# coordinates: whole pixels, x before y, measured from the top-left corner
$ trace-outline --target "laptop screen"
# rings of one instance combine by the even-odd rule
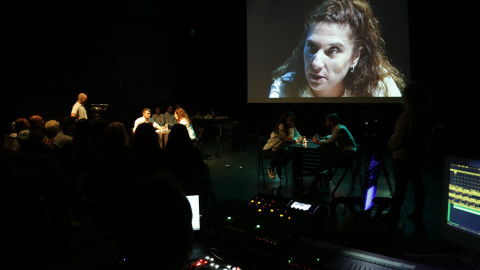
[[[188,195],[186,196],[189,201],[191,207],[192,213],[192,226],[194,231],[199,231],[200,229],[200,216],[201,218],[200,209],[199,195]]]

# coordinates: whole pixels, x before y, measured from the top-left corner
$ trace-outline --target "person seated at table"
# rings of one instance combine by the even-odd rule
[[[167,108],[167,110],[163,115],[165,120],[165,124],[168,125],[168,128],[171,129],[173,125],[177,123],[175,116],[175,115],[174,111],[173,106],[169,105]]]
[[[313,138],[314,143],[320,144],[319,148],[320,152],[319,173],[322,174],[332,174],[332,167],[335,165],[339,165],[350,164],[354,159],[356,151],[356,144],[353,137],[345,125],[341,125],[339,115],[335,113],[326,114],[326,120],[325,124],[328,129],[332,130],[332,134],[325,137],[321,137],[316,134]]]
[[[280,180],[282,177],[282,170],[292,158],[293,153],[285,146],[303,138],[295,127],[295,114],[290,111],[284,111],[278,120],[270,136],[262,151],[262,156],[271,160],[268,172],[270,178],[275,180],[275,168]]]
[[[177,108],[174,113],[176,120],[177,118],[177,123],[185,125],[186,129],[187,128],[189,135],[189,136],[192,141],[196,139],[196,135],[194,130],[193,127],[192,122],[189,117],[185,110],[182,108]]]
[[[152,116],[152,117],[156,123],[162,126],[165,124],[165,118],[163,114],[161,112],[160,107],[156,107],[155,112]]]
[[[160,125],[155,122],[153,118],[151,118],[151,111],[149,108],[145,108],[142,110],[142,114],[143,116],[135,120],[134,126],[132,130],[132,131],[134,134],[138,126],[139,125],[143,123],[148,123],[152,124],[155,129],[159,130],[161,127]]]

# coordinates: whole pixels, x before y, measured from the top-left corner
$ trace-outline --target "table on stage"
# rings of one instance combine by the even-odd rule
[[[159,139],[160,147],[164,149],[165,149],[168,139],[169,134],[169,130],[167,129],[163,129],[159,130],[156,130],[157,134],[159,135]]]
[[[227,119],[228,121],[228,116],[222,116],[218,117],[213,117],[215,118],[209,117],[192,117],[191,119],[194,126],[194,130],[198,132],[199,127],[204,127],[204,128],[208,126],[211,127],[218,127],[219,129],[219,134],[216,139],[218,139],[222,137],[222,126]]]
[[[319,144],[314,143],[312,139],[307,139],[306,142],[294,143],[289,144],[287,147],[292,150],[293,154],[292,163],[292,178],[294,183],[301,183],[304,176],[313,176],[317,169],[319,161],[320,154],[319,149]]]

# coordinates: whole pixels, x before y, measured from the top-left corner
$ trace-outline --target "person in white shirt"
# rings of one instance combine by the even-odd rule
[[[71,116],[76,118],[77,121],[81,119],[88,119],[87,112],[84,105],[86,104],[88,96],[84,93],[80,93],[78,96],[77,102],[73,105],[71,113]]]
[[[176,119],[179,124],[182,124],[186,126],[191,140],[195,140],[196,139],[196,135],[191,121],[188,115],[184,109],[183,108],[179,108],[177,109],[176,109],[174,114]]]
[[[153,118],[151,118],[151,111],[149,108],[145,108],[142,110],[142,114],[143,116],[135,120],[134,126],[132,130],[133,133],[135,133],[135,131],[140,124],[145,123],[151,123],[155,129],[160,129],[161,127],[160,125],[155,122]]]

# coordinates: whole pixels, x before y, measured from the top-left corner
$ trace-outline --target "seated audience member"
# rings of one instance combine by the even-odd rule
[[[135,181],[135,177],[133,171],[130,161],[129,150],[129,137],[126,131],[124,124],[120,122],[112,122],[106,126],[103,138],[100,145],[96,162],[90,174],[83,174],[81,183],[84,196],[102,202],[109,199],[128,183]]]
[[[76,119],[74,117],[68,116],[64,116],[66,117],[63,117],[60,123],[61,130],[55,137],[53,142],[55,146],[62,148],[72,148],[73,136],[75,128]]]
[[[92,121],[84,118],[76,121],[75,128],[73,136],[72,145],[72,150],[76,160],[78,164],[79,170],[84,171],[89,169],[93,162],[96,155],[95,151],[89,147],[90,136],[91,134]]]
[[[3,152],[0,168],[2,183],[2,230],[2,245],[8,249],[2,249],[4,256],[12,261],[14,265],[8,265],[8,261],[2,261],[3,269],[26,269],[37,268],[46,269],[52,266],[46,264],[47,260],[50,264],[53,259],[51,250],[62,250],[67,248],[65,236],[68,231],[70,224],[66,222],[67,216],[71,214],[70,209],[75,193],[70,187],[64,173],[50,154],[33,154],[18,152]],[[51,259],[45,260],[45,256]]]
[[[30,130],[30,122],[25,118],[17,118],[15,122],[15,129],[17,133],[17,134],[24,130]]]
[[[30,125],[29,121],[25,118],[17,118],[14,123],[14,126],[11,128],[15,131],[15,135],[11,135],[15,137],[12,143],[14,145],[12,149],[15,149],[15,151],[19,151],[21,148],[22,144],[26,147],[25,145],[30,131]],[[22,136],[24,139],[22,142],[20,141]],[[10,137],[9,140],[11,140]]]
[[[138,125],[138,126],[134,135],[133,136],[131,154],[131,160],[133,165],[136,172],[139,176],[139,178],[144,178],[153,174],[160,170],[164,164],[164,157],[162,148],[160,147],[159,136],[155,130],[152,124],[148,123],[142,123]]]
[[[196,139],[196,135],[191,121],[188,115],[184,109],[183,108],[179,108],[175,110],[175,118],[177,119],[177,123],[184,125],[187,129],[189,136],[192,141]]]
[[[314,143],[320,144],[320,158],[319,171],[323,174],[331,174],[333,166],[350,164],[354,160],[356,149],[356,144],[354,138],[346,127],[340,123],[340,118],[336,113],[327,114],[325,124],[328,129],[332,130],[332,133],[323,138],[316,135],[313,139]]]
[[[116,121],[108,124],[105,130],[102,141],[100,151],[98,151],[104,155],[116,156],[114,155],[125,153],[129,145],[130,140],[123,123]]]
[[[42,142],[48,146],[48,147],[53,148],[54,140],[55,138],[61,131],[60,123],[58,121],[54,120],[50,120],[46,122],[44,128],[45,132],[45,136]]]
[[[169,126],[168,127],[170,130],[172,126],[177,123],[177,120],[176,120],[173,108],[173,106],[169,106],[168,105],[167,110],[164,115],[165,120],[165,124]]]
[[[143,123],[148,123],[152,125],[155,129],[160,129],[160,125],[155,122],[153,118],[151,118],[151,110],[148,108],[144,108],[142,111],[142,117],[139,118],[135,120],[134,126],[132,130],[133,132],[134,133],[135,133],[138,126]]]
[[[203,193],[203,189],[206,185],[208,177],[208,172],[207,167],[203,159],[202,154],[198,148],[193,143],[190,138],[186,127],[181,124],[174,124],[169,134],[169,138],[165,150],[166,162],[167,166],[166,167],[179,177],[182,187],[187,194],[196,194]]]
[[[59,123],[60,127],[59,131],[53,139],[53,143],[52,145],[54,158],[55,158],[67,177],[72,183],[76,181],[77,174],[80,169],[78,165],[77,158],[73,149],[73,133],[77,119],[68,115],[61,119]],[[89,121],[87,120],[82,120],[81,125],[85,121]]]
[[[90,138],[88,143],[91,148],[95,151],[98,151],[98,147],[99,148],[107,126],[109,124],[107,120],[102,118],[97,118],[92,121],[91,133]]]
[[[14,152],[18,150],[20,146],[19,145],[17,137],[17,132],[15,128],[15,122],[13,122],[10,127],[11,129],[11,133],[7,135],[5,135],[3,149],[7,151]]]
[[[110,222],[112,231],[118,240],[119,257],[99,269],[158,269],[181,270],[187,269],[193,245],[192,212],[189,202],[178,186],[176,186],[170,175],[161,173],[151,178],[146,179],[134,184],[126,185],[123,190],[119,192],[110,205]]]
[[[44,121],[42,117],[38,115],[32,115],[29,119],[30,128],[27,136],[27,130],[22,130],[17,138],[21,140],[20,144],[20,148],[19,150],[25,152],[23,153],[38,154],[49,153],[51,149],[47,145],[42,142],[45,136],[44,131]]]
[[[267,142],[264,146],[262,152],[262,156],[271,160],[268,172],[270,178],[275,180],[275,168],[279,178],[283,178],[282,173],[283,167],[285,167],[292,158],[292,152],[286,146],[290,143],[295,142],[302,138],[295,126],[295,114],[290,111],[285,111],[279,118]]]
[[[161,112],[160,107],[156,107],[155,112],[152,116],[153,120],[158,124],[162,126],[165,124],[165,118],[163,114]]]
[[[40,115],[33,115],[29,118],[30,128],[30,140],[31,140],[35,142],[41,141],[40,142],[44,139],[45,134],[44,133],[44,125],[45,123],[43,119]]]

